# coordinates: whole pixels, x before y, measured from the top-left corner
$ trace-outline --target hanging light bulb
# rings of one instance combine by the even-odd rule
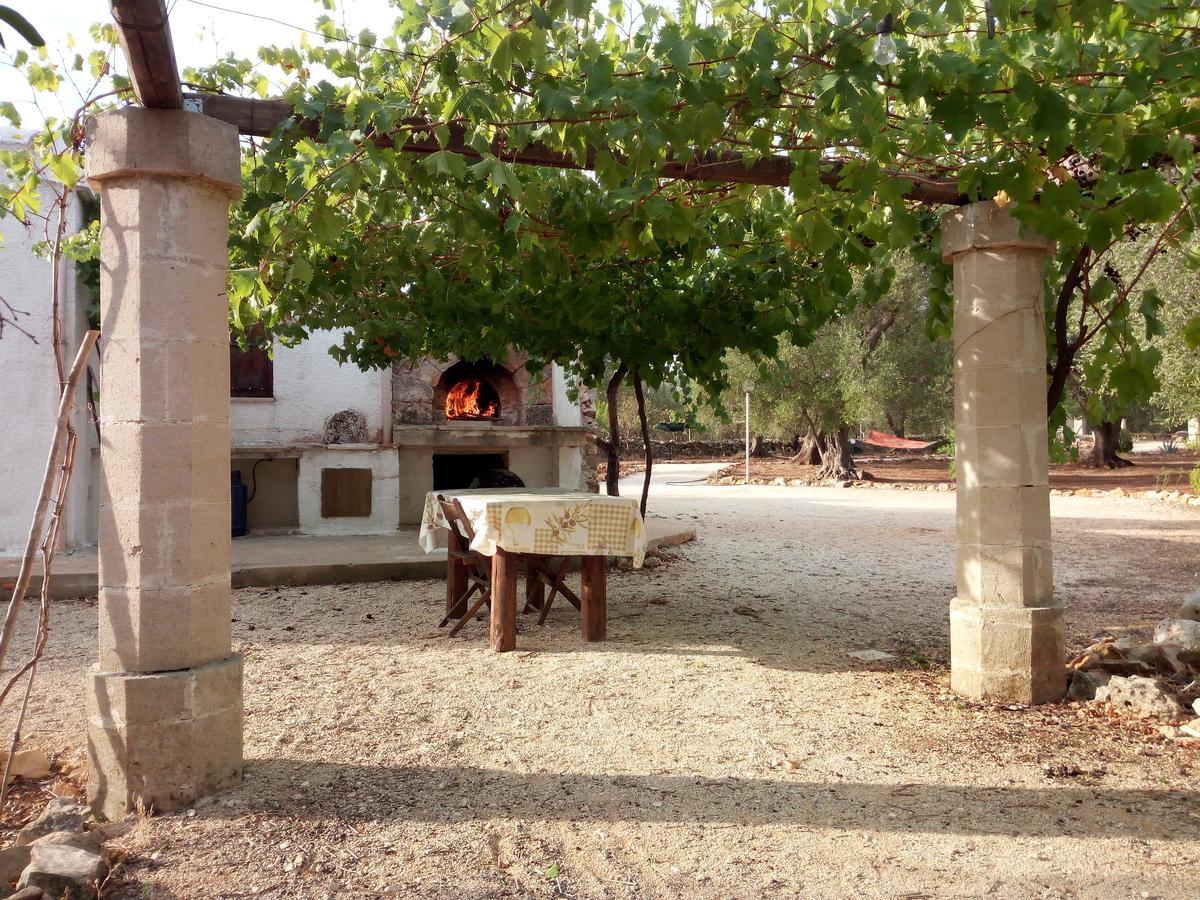
[[[881,21],[876,24],[876,37],[874,45],[872,59],[878,66],[885,66],[893,64],[897,61],[897,46],[892,32],[893,28],[893,15],[888,12]]]

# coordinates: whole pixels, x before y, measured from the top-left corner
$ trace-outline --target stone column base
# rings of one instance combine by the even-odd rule
[[[951,687],[957,693],[970,699],[1020,703],[1054,702],[1063,698],[1067,686],[1064,644],[1063,610],[1061,606],[1026,607],[978,606],[956,597],[950,604],[951,658],[952,662]]]
[[[156,673],[91,673],[87,693],[88,714],[89,800],[95,809],[113,821],[121,819],[141,801],[147,810],[165,812],[183,808],[199,797],[242,782],[242,655],[236,654],[207,666]]]

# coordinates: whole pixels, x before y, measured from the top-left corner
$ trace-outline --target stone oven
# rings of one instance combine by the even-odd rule
[[[503,359],[397,360],[392,367],[392,439],[399,452],[401,525],[418,523],[427,491],[470,487],[474,478],[490,470],[507,469],[517,474],[528,487],[560,486],[576,489],[583,485],[582,454],[588,439],[578,404],[568,400],[560,371],[551,366],[532,372],[526,368],[527,354],[510,351]]]
[[[393,409],[395,426],[465,423],[519,426],[553,424],[553,375],[549,366],[534,378],[525,367],[527,355],[510,352],[503,361],[479,360],[434,361],[427,358],[418,361],[406,360],[393,365]],[[458,408],[457,412],[447,412],[450,400]]]

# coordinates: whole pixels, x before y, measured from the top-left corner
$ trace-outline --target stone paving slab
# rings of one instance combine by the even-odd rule
[[[442,577],[445,569],[445,551],[427,554],[418,546],[416,528],[403,528],[393,534],[333,536],[292,535],[250,536],[233,540],[232,581],[233,587],[254,587],[367,582],[392,579],[413,580]],[[98,592],[97,555],[94,548],[68,554],[60,553],[55,559],[52,592],[58,598],[93,596]],[[696,530],[672,521],[650,519],[647,524],[648,544],[651,549],[681,544],[696,539]],[[0,556],[0,592],[10,591],[17,574],[20,559]],[[40,590],[40,561],[29,592],[31,596]]]

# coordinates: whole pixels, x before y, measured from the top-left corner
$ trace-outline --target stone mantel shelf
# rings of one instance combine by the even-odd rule
[[[588,429],[581,426],[521,426],[464,423],[440,425],[397,425],[393,427],[393,443],[400,448],[426,447],[431,448],[504,448],[534,446],[552,446],[565,447],[581,446],[587,441]]]
[[[381,449],[385,446],[375,443],[329,444],[318,442],[303,443],[247,445],[231,445],[231,456],[238,458],[281,458],[298,457],[311,450],[374,451]]]

